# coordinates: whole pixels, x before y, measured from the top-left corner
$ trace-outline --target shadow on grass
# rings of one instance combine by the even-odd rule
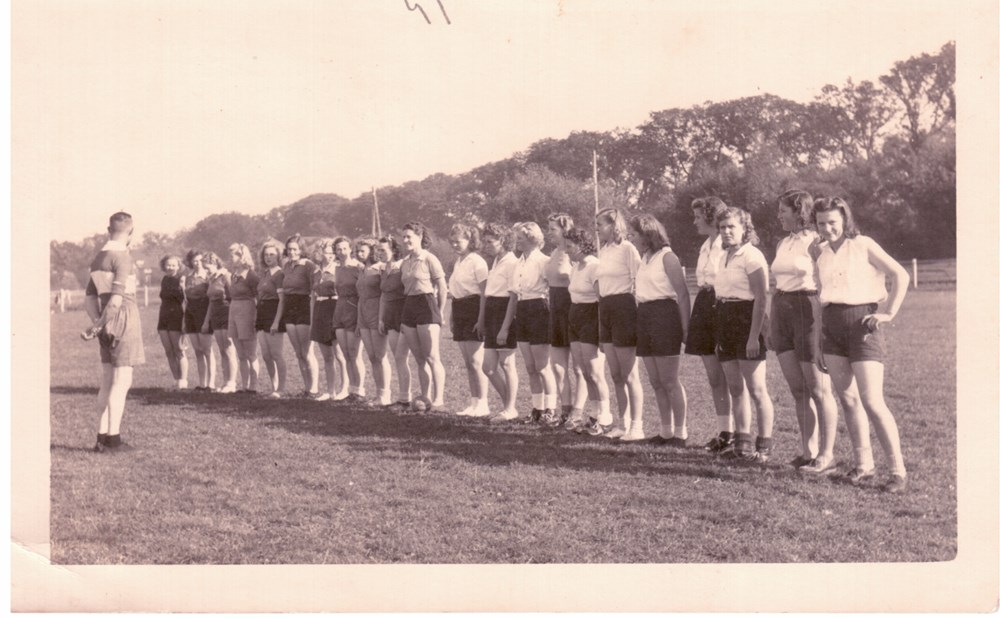
[[[655,446],[645,442],[627,443],[514,423],[493,425],[484,419],[465,418],[444,412],[420,414],[342,403],[316,402],[300,399],[266,400],[250,394],[218,394],[148,388],[135,390],[129,395],[139,404],[176,406],[201,413],[257,420],[268,426],[293,433],[327,437],[352,450],[402,458],[418,463],[437,456],[449,456],[480,465],[501,467],[520,465],[631,474],[677,475],[728,480],[744,479],[749,475],[795,476],[792,468],[774,464],[767,466],[722,461],[696,447],[681,449]]]

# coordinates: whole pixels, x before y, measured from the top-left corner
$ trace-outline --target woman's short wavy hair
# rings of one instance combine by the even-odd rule
[[[456,223],[451,228],[449,236],[457,236],[465,238],[469,241],[469,251],[477,251],[481,244],[480,232],[477,227],[462,223]]]
[[[277,262],[280,266],[281,259],[284,254],[284,246],[278,241],[271,239],[264,242],[258,254],[260,264],[262,268],[266,267],[265,255],[268,249],[274,249],[277,253]]]
[[[391,234],[387,234],[378,239],[379,244],[383,244],[388,245],[391,252],[393,260],[398,259],[401,252],[401,247],[397,238]]]
[[[284,257],[288,257],[288,245],[294,243],[298,245],[300,251],[300,255],[305,255],[305,249],[302,237],[299,233],[295,233],[287,238],[287,239],[282,250],[282,254]]]
[[[205,251],[202,255],[203,264],[215,266],[217,268],[221,268],[225,266],[221,258],[215,253],[211,251]]]
[[[529,221],[516,223],[513,227],[514,233],[518,232],[522,234],[537,247],[541,247],[544,243],[544,235],[540,226],[535,222]]]
[[[843,233],[846,238],[854,238],[861,233],[856,223],[850,206],[845,200],[839,197],[832,197],[830,198],[819,198],[814,201],[811,217],[811,222],[816,226],[818,213],[838,210],[842,214],[843,220]]]
[[[233,243],[228,248],[231,255],[236,255],[232,265],[239,267],[244,267],[250,269],[255,269],[254,257],[252,252],[248,246],[242,243]]]
[[[190,249],[186,254],[183,260],[184,265],[189,269],[194,270],[194,259],[200,256],[204,259],[205,251],[198,249]]]
[[[719,219],[720,214],[729,208],[723,200],[715,196],[708,196],[694,199],[691,204],[692,210],[702,210],[707,224],[714,226]]]
[[[614,228],[613,236],[614,238],[613,243],[619,243],[626,239],[628,228],[628,224],[625,215],[621,210],[614,208],[607,208],[598,212],[596,216],[596,221],[606,221],[612,223]]]
[[[502,247],[507,251],[511,251],[514,247],[514,237],[513,230],[508,226],[494,222],[489,222],[484,225],[481,235],[482,239],[488,236],[498,239]]]
[[[748,243],[755,245],[759,245],[759,238],[755,230],[752,220],[751,214],[746,210],[736,207],[727,207],[722,213],[717,215],[716,226],[720,225],[724,221],[730,219],[736,219],[744,229],[744,233],[741,246]]]
[[[564,242],[576,245],[584,255],[596,255],[595,236],[593,232],[574,227],[564,232],[563,237]]]
[[[353,247],[354,256],[357,257],[358,253],[358,248],[363,247],[368,247],[369,250],[367,258],[363,262],[367,267],[377,262],[375,255],[375,249],[378,244],[378,240],[374,237],[370,235],[364,235],[354,240]]]
[[[644,246],[648,252],[655,253],[664,247],[670,247],[669,237],[666,230],[660,221],[657,220],[654,216],[647,213],[643,213],[632,217],[629,223],[630,227],[635,234],[642,238]]]
[[[547,218],[547,222],[556,224],[564,235],[568,231],[573,229],[575,224],[571,215],[561,212],[550,214]]]
[[[790,189],[781,194],[778,199],[778,204],[788,207],[796,215],[799,225],[803,227],[809,226],[812,222],[812,212],[814,205],[813,197],[808,192],[798,189]]]
[[[415,221],[406,223],[402,228],[403,231],[411,231],[421,237],[421,249],[428,249],[433,244],[433,238],[428,227],[421,222]]]
[[[170,260],[177,260],[179,266],[183,267],[185,263],[184,262],[181,257],[180,257],[175,254],[168,254],[161,257],[159,263],[159,267],[161,272],[165,272],[166,263]]]

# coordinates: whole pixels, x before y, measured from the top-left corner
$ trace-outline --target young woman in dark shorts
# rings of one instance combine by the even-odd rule
[[[782,228],[788,235],[779,241],[771,268],[777,285],[771,303],[769,335],[766,339],[767,346],[776,353],[782,371],[794,399],[801,440],[801,453],[790,463],[803,473],[825,475],[837,470],[833,452],[837,425],[837,405],[831,390],[830,378],[821,367],[820,340],[820,308],[817,292],[815,268],[809,249],[818,237],[811,224],[813,197],[805,191],[795,189],[784,192],[778,199],[778,218]]]
[[[402,245],[409,253],[401,265],[401,276],[406,295],[401,320],[403,333],[416,360],[421,389],[419,404],[414,400],[414,406],[417,410],[443,407],[444,401],[445,370],[440,360],[440,330],[442,317],[447,299],[447,285],[444,272],[439,259],[428,250],[432,241],[430,232],[421,222],[410,222],[403,227]]]
[[[387,406],[392,403],[390,387],[392,374],[387,352],[387,338],[379,329],[379,319],[382,293],[381,289],[382,273],[386,266],[384,260],[385,254],[378,239],[370,237],[364,237],[356,241],[356,252],[361,253],[363,247],[368,247],[369,256],[357,282],[358,300],[358,334],[372,368],[373,379],[376,387],[376,403],[381,406]]]
[[[578,385],[579,390],[589,394],[589,400],[596,402],[596,407],[582,423],[574,423],[573,417],[564,427],[568,430],[597,436],[611,429],[614,419],[611,413],[609,389],[605,379],[605,357],[599,346],[599,298],[597,292],[597,276],[598,260],[595,255],[594,234],[574,227],[563,235],[564,248],[572,263],[568,287],[571,303],[568,313],[568,335],[574,365],[582,370],[582,379]]]
[[[401,267],[404,256],[403,251],[397,239],[390,234],[379,239],[378,251],[380,255],[380,259],[385,265],[380,274],[379,332],[387,338],[388,348],[392,353],[396,369],[398,392],[394,406],[407,409],[411,406],[411,374],[408,363],[409,349],[406,338],[402,336],[401,329],[402,310],[405,299],[405,293],[402,281]]]
[[[294,350],[305,388],[305,396],[316,401],[322,398],[318,390],[318,364],[312,348],[311,333],[311,299],[313,278],[319,267],[305,256],[302,237],[296,234],[290,237],[285,244],[284,254],[286,259],[283,269],[282,294],[283,301],[277,319],[284,322],[288,338]]]
[[[334,250],[337,260],[336,279],[337,303],[333,318],[333,327],[339,347],[343,352],[349,385],[346,400],[360,402],[365,398],[364,386],[365,370],[361,355],[361,339],[358,330],[358,296],[357,283],[366,264],[371,255],[371,245],[364,244],[354,247],[349,239],[339,236],[334,242]],[[356,256],[355,249],[360,250]]]
[[[685,349],[686,354],[699,356],[702,360],[712,395],[719,433],[704,446],[706,450],[713,453],[727,453],[732,450],[735,429],[733,417],[732,402],[720,362],[716,354],[716,304],[714,283],[719,264],[725,252],[716,225],[717,217],[727,209],[727,205],[719,198],[713,196],[693,200],[692,207],[695,225],[699,233],[708,237],[700,248],[696,269],[696,281],[699,289],[693,303]]]
[[[283,302],[282,297],[283,272],[280,264],[283,248],[277,241],[269,240],[262,246],[259,256],[262,267],[257,288],[258,295],[256,329],[258,333],[258,342],[264,366],[271,380],[272,389],[267,397],[280,398],[285,391],[287,369],[283,354],[285,326],[278,318],[279,308]]]
[[[209,276],[207,296],[209,300],[208,310],[200,332],[204,334],[212,334],[219,349],[224,383],[218,392],[224,394],[235,393],[238,370],[238,362],[235,348],[229,334],[229,309],[231,298],[231,274],[225,267],[221,257],[211,252],[206,252],[203,257]]]
[[[333,321],[337,303],[335,280],[337,269],[337,262],[334,251],[335,241],[327,238],[320,241],[316,256],[319,269],[312,274],[310,322],[310,340],[320,350],[323,366],[323,374],[326,380],[326,390],[318,390],[317,401],[325,401],[329,398],[346,397],[346,380],[343,380],[344,371],[343,354],[335,339]],[[342,393],[338,394],[337,387],[338,369],[341,379],[340,383]]]
[[[816,200],[812,218],[822,241],[813,245],[812,254],[816,260],[822,307],[823,354],[831,377],[845,410],[845,416],[854,451],[854,467],[846,476],[852,483],[859,484],[873,477],[875,468],[869,434],[869,418],[875,427],[877,437],[890,462],[890,478],[882,488],[889,493],[904,492],[907,487],[907,476],[896,422],[885,401],[883,392],[885,345],[881,329],[896,316],[904,300],[909,283],[908,273],[872,239],[860,234],[855,225],[850,207],[843,199],[836,197]],[[891,293],[886,293],[886,276],[891,280]],[[884,300],[884,312],[877,311]]]
[[[487,378],[483,372],[483,338],[476,329],[480,310],[481,298],[486,286],[488,267],[482,256],[475,252],[479,249],[480,236],[477,228],[463,224],[454,224],[450,232],[449,241],[457,256],[448,284],[449,294],[452,298],[451,325],[453,339],[458,345],[464,359],[470,390],[470,404],[456,414],[462,416],[484,417],[489,415]]]
[[[634,245],[627,240],[628,226],[623,214],[618,209],[603,209],[596,217],[597,232],[601,246],[598,254],[599,262],[597,274],[599,296],[600,342],[607,359],[618,405],[618,417],[613,428],[605,434],[610,438],[622,438],[628,440],[643,440],[643,395],[636,358],[636,305],[634,293],[635,276],[641,259]]]
[[[544,273],[548,257],[540,251],[545,240],[540,227],[534,221],[514,224],[515,246],[521,254],[514,267],[510,292],[509,307],[513,305],[516,318],[516,340],[528,374],[531,391],[532,411],[526,421],[530,423],[540,423],[548,427],[555,427],[559,422],[559,416],[555,409],[557,402],[554,378],[549,361],[550,317],[548,305],[548,286]],[[511,332],[511,325],[506,319],[497,336],[498,341],[505,341]],[[508,309],[507,316],[513,314]]]
[[[212,336],[201,332],[208,310],[208,272],[204,266],[203,251],[192,249],[186,254],[184,262],[188,269],[185,279],[185,301],[184,330],[188,335],[194,352],[198,373],[198,384],[194,389],[200,391],[209,391],[214,390],[216,371],[215,357],[212,351]]]
[[[687,439],[686,415],[687,411],[686,393],[679,377],[680,351],[687,332],[690,313],[690,299],[680,261],[671,249],[666,230],[652,215],[642,214],[631,219],[629,238],[642,256],[636,275],[637,318],[636,323],[636,355],[643,359],[650,383],[654,391],[660,416],[660,434],[653,439],[653,443],[685,448]]]
[[[566,423],[571,417],[575,420],[570,426],[575,427],[584,423],[583,409],[587,401],[587,394],[582,372],[578,366],[573,366],[573,381],[566,376],[570,368],[571,350],[569,335],[569,311],[571,300],[568,288],[572,265],[564,246],[564,234],[574,228],[573,219],[566,213],[555,213],[547,218],[547,239],[552,249],[545,271],[546,280],[549,284],[550,329],[551,333],[549,354],[556,385],[556,390],[561,404],[560,419],[561,423]],[[575,394],[573,388],[575,383],[577,387]]]
[[[256,304],[259,279],[255,271],[252,252],[246,244],[234,243],[229,248],[232,271],[230,290],[231,294],[229,322],[229,334],[234,344],[239,366],[240,381],[238,391],[256,394],[259,371],[259,363],[257,357],[256,334],[255,330],[257,309]]]
[[[160,268],[164,275],[161,280],[159,297],[161,302],[158,318],[157,330],[174,380],[174,387],[178,389],[187,389],[187,380],[188,362],[185,354],[186,348],[183,337],[184,299],[184,277],[181,273],[181,257],[167,254],[160,259]]]
[[[717,217],[717,225],[726,252],[719,266],[715,281],[717,313],[717,354],[722,366],[733,404],[736,431],[733,455],[740,459],[765,463],[769,461],[772,451],[774,413],[766,382],[766,347],[763,340],[763,330],[766,319],[768,268],[763,254],[755,246],[758,241],[749,212],[730,206]],[[755,445],[751,440],[752,415],[751,400],[757,413],[758,435]]]
[[[490,423],[500,423],[517,419],[518,415],[515,403],[519,384],[514,353],[516,349],[516,319],[514,315],[516,306],[510,303],[510,291],[517,259],[513,253],[514,235],[508,227],[495,223],[486,223],[481,236],[483,254],[491,263],[482,297],[476,329],[485,341],[483,368],[485,374],[500,396],[503,408],[490,417]],[[508,324],[508,337],[502,340],[497,337],[504,324]]]

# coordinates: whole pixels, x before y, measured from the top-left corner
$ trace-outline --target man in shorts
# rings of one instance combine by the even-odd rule
[[[93,324],[83,335],[85,339],[98,338],[102,367],[102,378],[98,399],[98,407],[100,411],[99,430],[94,452],[117,452],[126,447],[120,436],[120,427],[124,412],[126,398],[132,382],[133,366],[145,363],[139,312],[136,300],[137,275],[129,252],[129,245],[133,231],[132,217],[127,213],[119,212],[111,215],[108,228],[109,239],[90,264],[90,280],[87,286],[85,308]]]

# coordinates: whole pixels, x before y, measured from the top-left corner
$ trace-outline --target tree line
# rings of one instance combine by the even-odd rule
[[[898,61],[879,80],[826,85],[812,102],[799,103],[768,94],[652,112],[640,126],[604,132],[577,131],[562,139],[541,139],[523,151],[457,175],[434,174],[422,180],[376,189],[383,230],[396,230],[409,220],[425,221],[440,237],[456,222],[543,220],[548,213],[563,211],[590,226],[594,211],[593,156],[597,151],[597,200],[600,206],[652,213],[667,225],[673,246],[684,264],[694,264],[699,244],[689,206],[694,197],[713,195],[752,212],[764,252],[770,257],[782,232],[775,216],[775,198],[786,189],[799,186],[817,195],[841,195],[853,206],[859,226],[898,258],[951,258],[956,254],[955,94],[955,44],[949,41],[937,52]],[[358,235],[371,231],[372,191],[351,199],[335,194],[315,194],[257,216],[234,212],[210,215],[174,235],[147,231],[133,252],[155,270],[159,256],[195,247],[223,254],[232,242],[260,243],[271,236],[282,240],[295,232],[311,236]],[[86,282],[89,261],[105,237],[99,233],[80,242],[51,242],[52,286],[73,288]],[[449,263],[450,251],[442,239],[432,249]]]

